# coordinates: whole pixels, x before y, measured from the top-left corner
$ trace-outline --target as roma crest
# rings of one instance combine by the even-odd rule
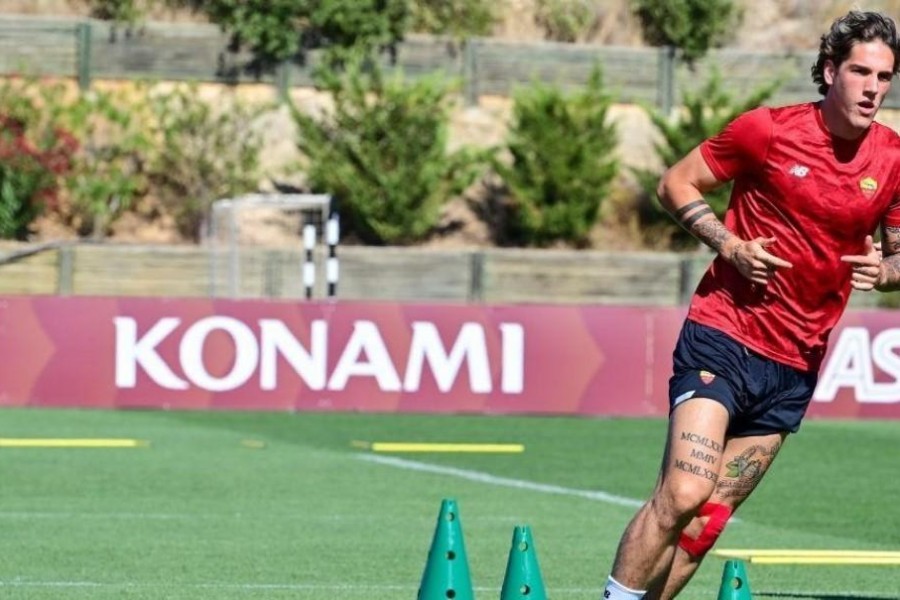
[[[709,385],[716,378],[715,374],[709,372],[702,369],[699,373],[699,377],[704,384]]]
[[[863,194],[869,197],[875,194],[878,188],[878,183],[873,177],[867,177],[859,181],[859,187]]]

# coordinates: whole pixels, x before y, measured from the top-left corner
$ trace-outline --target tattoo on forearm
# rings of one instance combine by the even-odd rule
[[[696,224],[691,231],[695,236],[710,247],[720,253],[726,240],[733,235],[716,217]]]
[[[877,288],[881,291],[891,291],[900,289],[900,254],[884,257],[881,264],[882,273],[884,274],[884,283]]]
[[[756,486],[770,465],[781,446],[781,442],[776,442],[769,447],[758,445],[750,447],[725,465],[726,469],[722,477],[718,480],[717,491],[723,497],[747,497]]]
[[[690,215],[689,217],[682,219],[682,224],[685,229],[689,231],[692,231],[693,226],[702,218],[707,215],[713,214],[713,210],[707,206],[700,209]]]
[[[892,254],[900,252],[900,227],[888,226],[884,226],[882,230],[883,232],[883,245],[882,249],[885,254]]]
[[[731,237],[730,233],[716,216],[710,206],[701,198],[685,205],[676,210],[673,215],[683,228],[716,251],[721,252],[724,242]],[[711,214],[713,218],[705,218]]]
[[[689,212],[706,204],[705,200],[701,199],[693,201],[675,211],[674,216],[677,220],[681,221],[684,216]]]

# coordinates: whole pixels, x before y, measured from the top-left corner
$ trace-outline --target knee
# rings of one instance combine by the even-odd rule
[[[674,483],[670,482],[658,488],[651,502],[653,508],[657,514],[659,520],[666,529],[681,530],[699,513],[700,509],[708,499],[712,490],[706,485],[689,482]]]

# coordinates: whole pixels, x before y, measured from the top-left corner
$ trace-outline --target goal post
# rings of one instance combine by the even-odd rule
[[[309,236],[313,227],[316,239],[325,240],[332,209],[332,197],[327,194],[269,194],[259,193],[217,200],[212,203],[204,233],[204,243],[209,248],[210,264],[210,296],[215,297],[242,298],[251,297],[283,297],[302,298],[304,294],[304,263],[311,259],[304,246],[304,235]]]

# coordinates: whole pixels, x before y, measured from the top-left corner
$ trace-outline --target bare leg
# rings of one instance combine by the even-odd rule
[[[770,466],[784,441],[786,434],[773,434],[764,436],[754,436],[729,439],[726,443],[717,485],[709,501],[730,506],[733,512],[748,498]],[[701,564],[703,557],[694,557],[678,546],[675,552],[668,577],[665,581],[660,583],[644,597],[649,600],[668,600],[675,597],[689,581]],[[693,517],[684,532],[695,539],[705,525],[708,517]]]
[[[613,568],[612,577],[624,586],[636,590],[647,590],[667,580],[680,534],[714,490],[718,476],[718,466],[721,461],[725,434],[729,417],[726,409],[719,403],[708,399],[694,398],[678,406],[672,413],[664,457],[657,485],[651,498],[638,512],[627,527],[620,542]]]

